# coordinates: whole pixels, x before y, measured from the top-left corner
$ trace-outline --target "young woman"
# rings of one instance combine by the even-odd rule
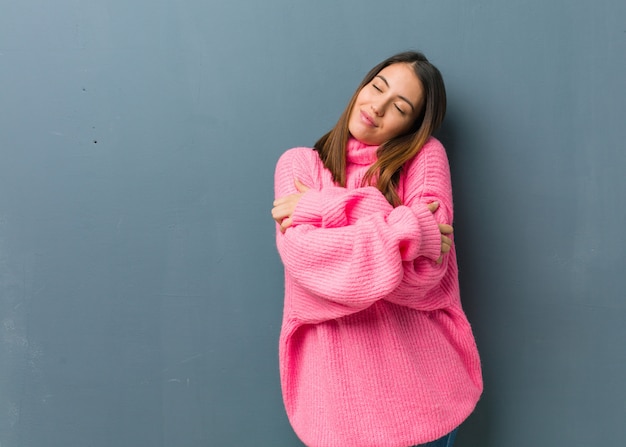
[[[460,303],[457,266],[451,226],[453,218],[451,180],[445,148],[432,135],[444,118],[446,106],[445,86],[439,71],[419,52],[404,52],[381,62],[365,76],[334,128],[310,148],[293,148],[282,155],[276,166],[273,217],[277,223],[277,245],[285,270],[285,301],[280,343],[280,374],[286,412],[296,433],[308,447],[407,447],[416,445],[451,446],[458,426],[472,412],[483,390],[480,363],[472,332]]]

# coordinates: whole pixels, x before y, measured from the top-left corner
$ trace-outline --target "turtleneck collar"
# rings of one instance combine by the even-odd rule
[[[376,153],[379,146],[372,146],[365,144],[351,136],[350,135],[346,149],[346,159],[348,163],[363,165],[372,165],[377,159],[377,155]]]

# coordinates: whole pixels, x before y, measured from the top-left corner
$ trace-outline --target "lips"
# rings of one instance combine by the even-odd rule
[[[363,111],[360,111],[360,117],[362,122],[371,127],[378,127],[375,121],[372,116]]]

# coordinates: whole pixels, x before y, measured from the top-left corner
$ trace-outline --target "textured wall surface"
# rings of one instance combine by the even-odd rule
[[[449,95],[449,116],[439,136],[449,150],[455,191],[456,233],[464,304],[477,338],[484,365],[486,393],[457,438],[458,447],[582,447],[623,444],[626,415],[626,242],[622,228],[626,219],[626,3],[621,0],[411,1],[216,1],[2,1],[0,19],[0,443],[1,447],[300,446],[284,415],[278,379],[277,344],[282,308],[282,268],[274,247],[274,226],[270,216],[274,162],[289,146],[310,145],[333,125],[357,84],[369,68],[388,55],[406,49],[422,49],[443,72]]]

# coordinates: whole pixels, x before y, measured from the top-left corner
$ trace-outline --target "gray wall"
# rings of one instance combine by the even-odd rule
[[[421,48],[443,71],[449,91],[449,116],[440,136],[450,151],[457,209],[456,228],[464,302],[483,357],[486,393],[458,438],[458,447],[498,447],[623,445],[626,418],[625,181],[626,151],[626,3],[621,0],[426,1],[150,1],[0,0],[0,443],[1,447],[208,446],[299,446],[282,411],[276,353],[282,306],[282,269],[274,247],[271,207],[273,167],[280,154],[291,146],[311,144],[332,125],[358,82],[370,67],[393,52]]]

